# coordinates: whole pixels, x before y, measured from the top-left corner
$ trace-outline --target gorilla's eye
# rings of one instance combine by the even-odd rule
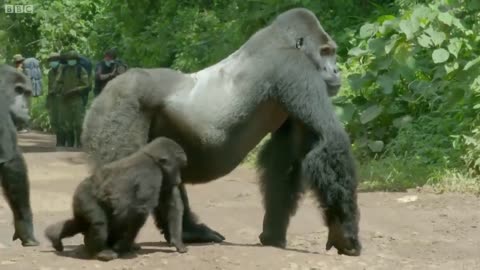
[[[23,87],[19,86],[16,86],[15,88],[15,92],[18,94],[23,94],[25,92]]]
[[[298,38],[296,41],[296,48],[299,49],[303,46],[303,40],[304,42],[303,38]]]

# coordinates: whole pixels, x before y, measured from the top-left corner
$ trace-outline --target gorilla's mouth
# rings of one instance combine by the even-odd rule
[[[331,93],[337,93],[339,90],[341,86],[341,83],[337,81],[325,81],[325,82],[327,86],[328,91]]]
[[[338,81],[331,81],[327,80],[325,81],[328,87],[331,88],[339,88],[341,87],[341,83]]]

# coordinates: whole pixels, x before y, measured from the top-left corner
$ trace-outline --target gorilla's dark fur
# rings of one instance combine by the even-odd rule
[[[219,63],[194,73],[187,74],[169,69],[132,69],[111,81],[93,103],[85,118],[82,141],[93,165],[97,166],[127,156],[155,137],[163,136],[171,138],[180,144],[186,152],[189,160],[188,166],[182,170],[183,182],[195,184],[209,182],[231,172],[257,144],[270,132],[273,136],[260,153],[259,166],[266,212],[260,241],[265,245],[284,247],[290,216],[294,214],[298,200],[307,186],[316,193],[325,216],[329,231],[327,247],[335,246],[341,254],[359,255],[361,250],[358,234],[359,211],[357,206],[355,166],[348,137],[336,116],[329,96],[336,95],[341,85],[340,75],[336,66],[336,45],[312,12],[300,8],[283,12],[268,26],[260,30],[235,52]],[[224,236],[199,223],[189,206],[186,190],[182,184],[181,191],[184,204],[183,239],[187,242],[221,242]],[[162,219],[161,209],[157,209],[155,216],[157,226],[161,229],[167,224]]]
[[[73,200],[73,218],[50,225],[44,233],[58,252],[63,250],[62,239],[80,233],[84,233],[84,240],[87,251],[98,259],[107,261],[117,258],[118,254],[127,253],[139,247],[133,244],[136,237],[151,211],[158,205],[167,216],[163,216],[163,220],[168,220],[168,227],[171,238],[171,243],[182,253],[188,251],[183,243],[181,234],[182,230],[183,203],[178,189],[181,179],[179,170],[187,164],[185,153],[178,144],[167,138],[157,138],[137,152],[125,158],[96,169],[94,173],[79,184],[75,192]]]
[[[30,203],[30,193],[27,167],[20,149],[17,144],[16,128],[12,118],[19,124],[24,124],[29,121],[28,110],[28,100],[31,95],[31,84],[27,77],[10,66],[2,65],[0,67],[0,179],[5,197],[13,213],[15,231],[13,235],[13,240],[20,239],[23,246],[36,246],[39,244],[34,235],[34,230],[32,220],[33,218]]]

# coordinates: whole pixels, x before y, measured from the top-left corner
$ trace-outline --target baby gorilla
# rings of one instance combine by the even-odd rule
[[[73,199],[73,218],[50,225],[44,233],[57,251],[63,251],[62,238],[71,237],[79,233],[83,233],[85,246],[90,255],[100,260],[112,260],[139,247],[134,242],[137,235],[153,208],[162,207],[165,211],[165,220],[168,220],[168,229],[171,236],[171,242],[176,248],[178,252],[183,253],[187,251],[182,240],[183,203],[178,186],[181,182],[180,169],[186,166],[187,160],[185,152],[176,142],[163,137],[156,139],[133,154],[124,158],[95,169],[93,175],[82,181],[76,189]]]

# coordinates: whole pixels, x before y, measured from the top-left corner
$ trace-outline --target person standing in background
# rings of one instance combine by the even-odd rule
[[[17,70],[17,71],[22,73],[27,76],[28,79],[29,77],[24,67],[24,61],[25,59],[22,54],[15,54],[13,57],[13,62],[14,66]],[[29,130],[29,123],[17,123],[14,118],[15,126],[16,126],[19,133],[27,133]],[[31,99],[29,99],[28,104],[29,108],[31,104]]]
[[[17,70],[18,71],[26,75],[27,75],[25,71],[23,65],[23,61],[26,59],[21,55],[23,54],[15,54],[13,57],[13,61],[14,65]]]
[[[84,113],[84,109],[82,96],[84,89],[89,85],[87,72],[85,70],[79,63],[79,54],[75,51],[71,51],[63,55],[66,61],[66,65],[62,65],[59,71],[56,82],[56,90],[61,95],[59,99],[60,129],[65,136],[65,146],[70,147],[81,147],[81,140],[80,142]]]
[[[42,95],[42,71],[40,65],[40,61],[37,59],[33,57],[29,57],[23,60],[23,68],[27,76],[30,80],[32,84],[32,93],[33,97],[38,97]]]
[[[117,56],[116,51],[111,49],[104,52],[104,59],[97,64],[95,68],[95,80],[94,93],[95,97],[99,95],[105,86],[109,81],[115,77],[115,60]]]
[[[48,59],[50,70],[49,68],[48,75],[48,85],[46,103],[46,107],[49,115],[50,123],[52,129],[55,134],[56,138],[56,147],[65,147],[65,134],[62,133],[59,125],[60,121],[59,108],[59,101],[60,97],[56,87],[56,80],[58,76],[60,68],[60,53],[51,53]]]

